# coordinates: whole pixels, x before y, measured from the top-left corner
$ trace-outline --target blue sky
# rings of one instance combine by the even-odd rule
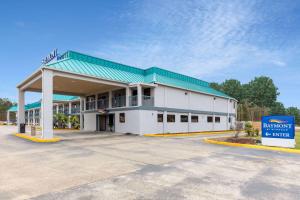
[[[235,78],[244,83],[260,75],[270,76],[278,87],[280,92],[279,100],[287,106],[300,106],[300,82],[300,1],[289,0],[279,1],[257,0],[203,1],[199,0],[193,1],[170,0],[128,1],[123,0],[115,1],[54,1],[35,1],[31,0],[23,1],[3,0],[0,6],[0,66],[1,72],[0,97],[7,97],[13,100],[17,99],[16,85],[40,66],[42,58],[46,56],[50,51],[56,48],[62,53],[67,50],[73,50],[143,68],[157,66],[189,75],[211,82],[220,82],[230,78]],[[34,101],[40,98],[40,94],[27,94],[26,103]]]

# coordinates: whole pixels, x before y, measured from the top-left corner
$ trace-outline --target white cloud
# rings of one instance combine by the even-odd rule
[[[282,67],[286,66],[287,64],[285,62],[278,60],[272,60],[272,63],[277,66]]]
[[[247,65],[247,63],[241,63],[244,59],[251,62],[256,61],[266,65],[271,64],[279,66],[286,66],[285,62],[280,59],[280,53],[276,51],[263,48],[249,41],[249,35],[253,35],[255,25],[263,21],[262,16],[256,12],[257,5],[257,1],[241,1],[237,0],[235,1],[151,1],[141,4],[139,0],[132,11],[128,15],[128,27],[129,31],[125,35],[125,40],[117,44],[113,43],[104,44],[95,54],[102,57],[119,61],[123,63],[143,67],[158,66],[186,74],[200,77],[206,75],[228,68],[232,66],[238,67],[238,64]],[[264,40],[263,35],[255,35],[255,40],[260,41]]]

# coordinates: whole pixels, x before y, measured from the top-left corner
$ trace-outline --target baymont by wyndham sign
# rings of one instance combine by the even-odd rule
[[[295,121],[293,116],[264,116],[262,119],[262,143],[263,145],[272,146],[293,147],[295,146]]]

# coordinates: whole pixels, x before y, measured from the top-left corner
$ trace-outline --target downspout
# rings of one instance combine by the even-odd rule
[[[227,126],[227,130],[229,130],[229,104],[230,100],[228,98],[227,103],[227,123],[226,121]]]
[[[213,100],[213,132],[215,129],[215,102],[216,98],[214,95]]]

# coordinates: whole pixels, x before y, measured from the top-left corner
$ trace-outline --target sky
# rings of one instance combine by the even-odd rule
[[[287,107],[294,106],[300,107],[300,0],[294,0],[222,0],[218,1],[186,0],[133,0],[129,1],[121,0],[113,0],[59,1],[53,0],[49,1],[31,0],[24,1],[2,0],[0,6],[0,70],[0,97],[6,97],[17,102],[17,92],[16,85],[22,81],[40,67],[42,59],[55,49],[62,53],[68,50],[72,50],[110,60],[142,68],[156,66],[191,76],[210,82],[222,82],[227,79],[234,78],[246,83],[258,76],[268,76],[272,78],[279,89],[280,94],[278,100]],[[40,94],[28,93],[26,97],[26,104],[40,99]]]

